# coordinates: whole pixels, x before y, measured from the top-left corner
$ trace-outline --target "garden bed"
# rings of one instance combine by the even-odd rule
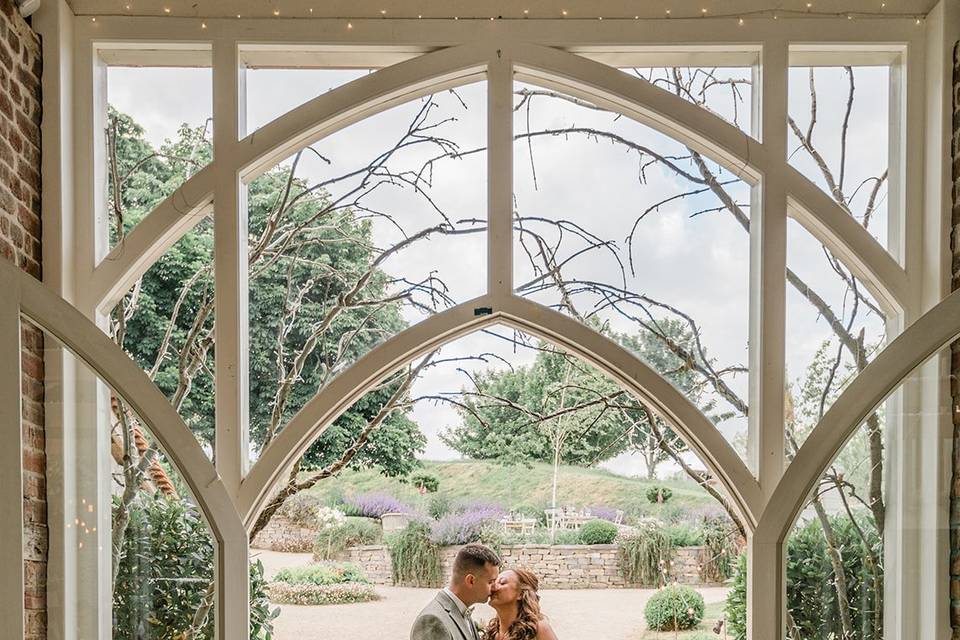
[[[372,585],[355,583],[325,585],[303,584],[290,584],[279,582],[274,582],[269,585],[267,590],[270,601],[276,604],[305,605],[317,605],[340,604],[375,601],[381,599]]]

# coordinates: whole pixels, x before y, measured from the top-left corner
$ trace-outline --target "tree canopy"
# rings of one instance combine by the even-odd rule
[[[548,343],[537,343],[540,350],[533,364],[508,370],[477,372],[472,376],[473,388],[465,389],[458,411],[462,422],[447,429],[441,436],[444,442],[465,456],[476,459],[491,459],[506,463],[553,460],[552,438],[559,427],[567,432],[559,460],[565,464],[590,466],[629,451],[642,453],[651,478],[659,464],[670,457],[669,450],[682,451],[683,443],[675,433],[641,401],[629,395],[613,380],[592,366],[558,350]],[[611,334],[613,338],[667,378],[709,414],[714,406],[703,398],[692,373],[683,367],[677,356],[666,349],[661,338],[641,333],[637,335]],[[692,341],[692,334],[680,321],[665,319],[661,325],[672,338],[683,343]],[[718,422],[727,416],[713,416]]]
[[[327,194],[321,190],[309,191],[306,182],[291,175],[291,166],[280,165],[251,182],[247,188],[250,244],[249,343],[251,445],[256,450],[265,445],[271,423],[279,430],[315,393],[328,378],[388,335],[404,328],[399,301],[377,305],[373,323],[370,308],[348,308],[337,314],[317,339],[315,328],[330,308],[362,274],[370,270],[375,257],[370,224],[345,207],[326,212]],[[213,338],[213,224],[207,219],[185,235],[150,268],[126,301],[128,311],[123,330],[123,346],[147,372],[155,368],[154,381],[176,406],[201,443],[212,449],[214,431]],[[155,150],[146,139],[144,129],[128,116],[111,110],[111,154],[115,158],[109,203],[116,215],[112,236],[115,242],[197,170],[209,161],[212,153],[206,127],[181,126],[176,137]],[[389,475],[405,475],[416,465],[416,455],[425,447],[425,436],[404,411],[394,411],[374,432],[350,464],[375,467]],[[396,381],[371,390],[328,428],[303,457],[304,468],[321,467],[337,459],[392,395]],[[283,208],[283,224],[296,231],[295,242],[257,246],[271,217],[293,194],[297,202]],[[390,277],[375,268],[359,295],[371,299],[382,298]],[[298,357],[303,361],[292,375],[291,361]],[[278,388],[288,382],[280,403]]]

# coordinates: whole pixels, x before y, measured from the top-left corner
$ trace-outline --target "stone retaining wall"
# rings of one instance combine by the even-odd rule
[[[619,570],[616,545],[512,545],[501,547],[501,556],[506,566],[516,566],[530,569],[539,577],[541,587],[557,589],[590,588],[619,588],[640,586],[627,584]],[[390,556],[387,546],[374,545],[354,547],[348,550],[348,559],[361,567],[369,580],[375,584],[392,585]],[[671,574],[681,584],[701,585],[700,569],[705,557],[704,547],[683,547],[675,550]],[[443,576],[451,573],[453,560],[460,547],[445,547],[442,552]]]
[[[283,516],[274,515],[264,529],[260,531],[251,543],[251,548],[285,552],[312,552],[314,542],[317,536],[317,532],[314,528],[300,526]]]

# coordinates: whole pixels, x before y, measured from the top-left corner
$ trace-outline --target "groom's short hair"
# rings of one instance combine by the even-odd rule
[[[471,543],[463,546],[458,552],[453,563],[453,580],[459,581],[469,574],[474,574],[480,571],[488,564],[498,568],[501,564],[501,561],[497,554],[491,549],[483,544],[475,543]]]

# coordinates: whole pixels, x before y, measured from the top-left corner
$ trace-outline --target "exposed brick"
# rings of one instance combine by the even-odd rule
[[[16,123],[25,140],[32,144],[39,147],[40,141],[40,132],[38,123],[27,117],[22,112],[16,111]]]
[[[10,72],[13,70],[13,58],[7,48],[0,43],[0,66]]]
[[[41,474],[45,472],[46,463],[45,460],[45,456],[40,452],[26,449],[22,453],[23,465],[24,471],[30,471]]]
[[[12,244],[7,240],[3,238],[0,238],[0,258],[6,259],[10,261],[16,261],[16,252]]]

